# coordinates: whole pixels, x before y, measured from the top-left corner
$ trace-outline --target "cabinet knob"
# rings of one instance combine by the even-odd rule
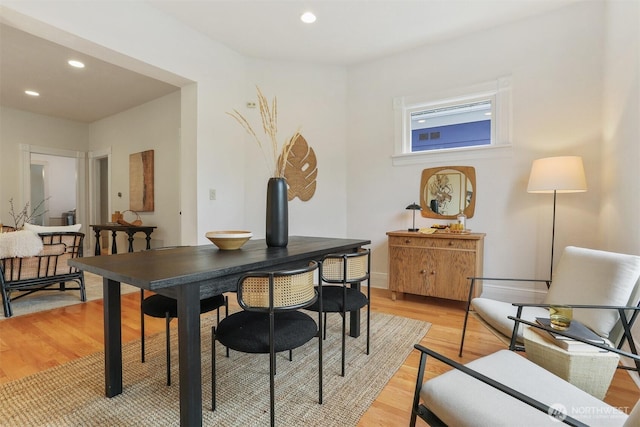
[[[426,274],[426,269],[425,271],[424,269],[420,271],[420,274]]]
[[[405,244],[409,244],[410,242],[409,238],[408,240],[407,238],[405,241]]]
[[[453,241],[449,241],[448,245],[451,246],[453,246],[454,242]]]
[[[431,271],[432,276],[433,275],[437,274],[436,273],[435,269],[434,271]]]

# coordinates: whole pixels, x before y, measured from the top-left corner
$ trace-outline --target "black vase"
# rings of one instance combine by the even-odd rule
[[[269,179],[267,189],[266,214],[266,242],[268,247],[286,247],[288,243],[288,205],[287,184],[285,178],[279,178],[273,177]]]

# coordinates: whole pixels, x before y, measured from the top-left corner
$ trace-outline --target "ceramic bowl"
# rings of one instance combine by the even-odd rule
[[[234,230],[225,230],[223,231],[211,231],[206,233],[206,237],[221,250],[236,250],[240,248],[252,237],[252,233],[250,231]]]

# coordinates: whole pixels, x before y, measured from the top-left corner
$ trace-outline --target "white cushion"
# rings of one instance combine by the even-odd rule
[[[81,228],[81,224],[70,225],[66,226],[42,226],[26,223],[25,223],[23,228],[37,233],[65,232],[78,232]]]
[[[632,409],[628,416],[628,417],[623,426],[624,427],[635,427],[640,426],[640,400],[639,400]]]
[[[457,370],[452,370],[424,383],[420,394],[426,406],[448,425],[453,426],[553,426],[557,427],[560,423],[545,413],[515,399]],[[466,366],[524,394],[557,409],[565,408],[567,414],[572,417],[592,426],[622,426],[626,419],[627,415],[590,395],[547,371],[514,352],[502,350],[471,362]]]
[[[487,323],[499,332],[507,337],[511,337],[514,326],[514,322],[506,317],[511,316],[516,317],[517,311],[517,307],[510,303],[484,298],[474,298],[471,303],[473,310]],[[535,317],[549,317],[548,309],[539,307],[524,307],[521,316],[522,319],[535,323]],[[523,325],[520,323],[518,331],[518,342],[522,343]]]
[[[27,257],[38,255],[43,250],[43,244],[42,239],[32,231],[24,230],[14,232],[0,233],[0,258]]]
[[[640,257],[636,256],[570,246],[565,248],[553,277],[551,286],[545,299],[545,303],[578,304],[595,304],[602,305],[623,306],[627,304],[640,276]],[[617,311],[601,310],[574,309],[573,317],[581,322],[601,336],[608,337],[619,318]]]

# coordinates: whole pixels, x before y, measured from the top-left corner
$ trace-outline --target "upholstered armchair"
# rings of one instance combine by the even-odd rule
[[[458,363],[434,351],[417,344],[415,347],[421,355],[415,388],[410,426],[415,426],[418,416],[432,426],[514,426],[519,425],[556,426],[560,423],[576,426],[599,425],[628,427],[640,425],[640,402],[627,414],[567,382],[528,360],[517,352],[502,350],[464,365]],[[423,382],[428,356],[455,369]],[[640,357],[614,348],[608,350],[632,358],[640,363]]]
[[[536,317],[549,317],[548,308],[550,304],[574,305],[573,317],[604,338],[608,339],[618,348],[628,340],[633,353],[637,353],[630,333],[630,329],[638,315],[638,311],[625,310],[624,307],[638,308],[640,299],[640,256],[629,255],[576,247],[566,247],[556,268],[543,304],[524,304],[499,301],[481,297],[472,299],[473,292],[472,288],[476,280],[491,280],[524,281],[516,279],[500,279],[470,278],[471,286],[463,327],[459,355],[462,354],[468,318],[470,312],[513,349],[520,349],[523,342],[523,324],[517,325],[508,316],[516,316],[530,322],[534,322]]]

